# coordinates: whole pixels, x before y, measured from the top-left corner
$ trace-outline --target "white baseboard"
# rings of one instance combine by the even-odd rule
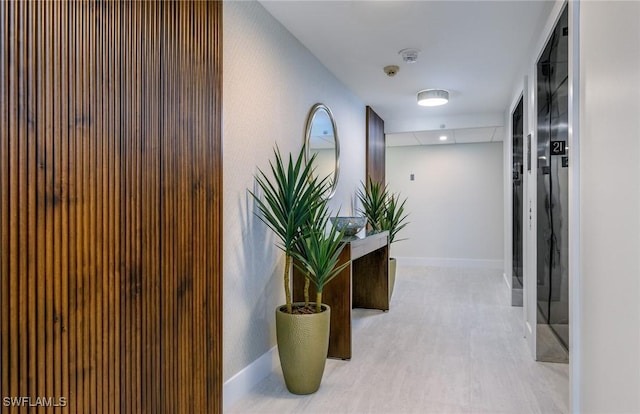
[[[279,362],[277,350],[277,346],[276,345],[256,360],[229,379],[223,385],[223,411],[227,411],[233,404],[248,394],[253,387],[269,375],[279,366]]]
[[[504,260],[475,259],[453,258],[438,258],[416,257],[396,257],[399,266],[423,266],[446,267],[470,267],[496,269],[504,269]]]

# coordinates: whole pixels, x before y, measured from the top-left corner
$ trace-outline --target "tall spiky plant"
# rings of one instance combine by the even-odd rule
[[[318,223],[325,219],[325,224],[326,226],[327,208],[327,201],[325,198],[323,202],[317,203],[315,209],[311,210],[307,220],[303,226],[303,230],[307,230],[313,228],[318,225]],[[306,272],[302,272],[305,274],[305,280],[303,292],[305,308],[309,307],[310,299],[310,295],[309,291],[311,280],[306,276]],[[304,254],[304,236],[297,239],[295,250],[301,254]]]
[[[373,180],[369,176],[366,184],[361,182],[362,187],[357,189],[357,196],[362,205],[362,209],[360,211],[367,219],[367,221],[373,231],[377,231],[382,230],[381,225],[381,221],[386,207],[387,197],[387,186]]]
[[[409,215],[404,213],[405,209],[406,198],[401,201],[399,194],[391,194],[386,197],[387,201],[385,205],[385,209],[382,215],[380,223],[381,225],[381,230],[389,230],[389,245],[395,241],[400,241],[406,239],[396,239],[397,234],[409,223],[405,221]]]
[[[328,226],[329,216],[325,202],[315,213],[316,220],[310,222],[298,244],[299,248],[291,253],[295,259],[294,264],[316,288],[316,312],[321,313],[323,287],[351,263],[348,261],[338,265],[340,255],[346,244],[341,241],[345,230],[339,231],[333,226]],[[326,231],[327,226],[330,230]]]
[[[271,180],[260,168],[255,178],[263,194],[263,198],[250,191],[256,203],[260,214],[256,214],[276,235],[279,240],[278,247],[285,253],[284,282],[285,296],[287,312],[292,314],[292,300],[290,284],[290,275],[292,263],[292,253],[301,235],[301,229],[309,220],[312,212],[317,211],[319,204],[323,203],[322,196],[328,188],[328,178],[319,178],[312,175],[315,155],[305,162],[305,151],[303,147],[294,162],[290,153],[286,168],[277,145],[274,149],[275,163],[270,160]]]

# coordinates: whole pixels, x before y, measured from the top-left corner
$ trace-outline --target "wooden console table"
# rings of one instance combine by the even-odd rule
[[[351,265],[347,267],[326,286],[323,291],[323,302],[331,307],[330,335],[328,357],[344,359],[351,359],[351,308],[360,308],[379,309],[385,311],[389,310],[389,289],[388,266],[389,251],[388,240],[388,232],[384,231],[361,238],[345,239],[348,244],[344,249],[340,258],[340,264],[351,259]],[[293,293],[294,301],[304,301],[304,276],[294,265],[293,282]],[[312,284],[310,290],[311,300],[315,298],[315,290]]]

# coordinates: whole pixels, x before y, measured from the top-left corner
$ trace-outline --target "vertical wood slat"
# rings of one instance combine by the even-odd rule
[[[3,57],[0,63],[0,184],[0,229],[9,229],[8,213],[9,179],[9,149],[8,116],[9,112],[7,102],[8,94],[8,82],[7,73],[9,49],[10,45],[8,27],[9,29],[8,2],[2,2],[0,6],[0,21],[5,22],[0,28],[0,53]],[[0,231],[0,308],[4,312],[0,319],[0,349],[4,350],[0,357],[0,395],[9,395],[10,391],[9,363],[10,359],[8,350],[10,349],[8,333],[9,329],[9,285],[10,281],[9,272],[9,247],[8,231]]]
[[[80,189],[78,224],[82,237],[80,250],[82,254],[79,264],[78,280],[80,285],[79,293],[82,298],[79,302],[78,311],[79,323],[78,342],[81,346],[81,351],[78,357],[81,358],[81,369],[79,373],[82,379],[81,386],[82,391],[81,402],[78,406],[78,411],[84,413],[91,412],[90,402],[91,370],[89,359],[91,351],[91,340],[89,332],[90,322],[88,312],[93,298],[90,291],[91,269],[92,265],[91,260],[92,247],[90,243],[91,239],[90,219],[91,215],[90,204],[91,187],[89,178],[91,169],[89,157],[90,137],[85,126],[85,120],[89,114],[89,96],[88,73],[87,69],[90,64],[88,52],[88,37],[85,10],[86,0],[75,2],[75,12],[78,23],[77,45],[75,50],[78,54],[76,79],[78,83],[79,94],[79,106],[74,114],[70,114],[70,124],[75,127],[76,135],[80,148],[78,154]]]
[[[146,107],[146,84],[149,80],[144,76],[139,75],[146,73],[153,74],[151,70],[146,67],[145,41],[149,34],[145,19],[148,12],[147,7],[148,3],[137,3],[138,13],[137,25],[139,34],[138,47],[138,77],[139,97],[138,101],[139,115],[138,125],[141,131],[145,131],[146,138],[141,143],[139,154],[140,171],[150,171],[147,165],[148,137],[148,126],[145,121],[148,114]],[[138,313],[140,317],[139,332],[140,337],[139,348],[144,350],[140,356],[139,378],[146,378],[148,363],[147,341],[149,335],[148,314],[146,310],[148,300],[146,296],[140,297]],[[140,212],[151,212],[147,199],[149,194],[146,188],[147,173],[139,173]],[[146,214],[140,214],[140,223],[141,231],[138,243],[140,252],[148,251],[148,224]],[[149,393],[149,383],[143,380],[140,385],[140,397],[139,402],[140,412],[148,408],[147,400]],[[141,275],[148,275],[148,260],[149,254],[141,254],[140,271]],[[139,288],[141,292],[149,292],[149,287],[147,283],[151,278],[141,277],[139,281]]]
[[[121,201],[121,209],[123,216],[121,232],[122,236],[122,242],[121,247],[124,260],[121,277],[121,284],[123,321],[122,325],[123,329],[122,340],[120,344],[124,361],[124,381],[121,386],[123,411],[133,412],[133,372],[135,368],[132,355],[133,341],[132,329],[133,325],[130,290],[130,276],[132,263],[134,259],[132,255],[131,224],[133,219],[131,213],[129,202],[131,195],[132,178],[131,169],[131,144],[132,140],[131,133],[132,114],[131,103],[132,98],[131,81],[131,2],[124,2],[122,19],[123,36],[121,46],[121,52],[123,59],[120,70],[122,78],[122,84],[127,92],[123,91],[120,103],[122,116],[121,133],[120,137],[121,141],[123,182]],[[122,67],[128,69],[123,71]]]
[[[36,208],[45,201],[46,166],[45,149],[45,96],[43,88],[44,82],[44,68],[46,63],[36,66],[35,62],[40,60],[45,61],[43,46],[44,40],[42,28],[43,16],[43,6],[39,4],[35,7],[34,24],[34,48],[35,58],[30,64],[30,69],[35,71],[34,89],[36,96],[29,99],[31,104],[37,105],[35,116],[36,122],[36,131],[35,154],[32,162],[36,163],[34,176],[35,180],[34,188],[36,195],[34,210],[36,217],[36,222],[31,234],[42,234],[46,232],[46,220],[45,209]],[[31,345],[37,353],[35,359],[36,371],[33,378],[35,391],[48,389],[46,370],[47,363],[46,354],[46,325],[45,320],[46,310],[46,268],[45,255],[37,256],[36,273],[36,284],[34,288],[36,292],[36,319],[35,323],[36,329],[36,343]],[[34,252],[46,252],[45,237],[41,237],[36,240],[36,246]],[[51,409],[46,409],[46,412],[51,412]]]
[[[192,298],[192,288],[189,264],[190,256],[190,247],[187,243],[188,231],[190,218],[188,212],[190,197],[188,193],[190,163],[179,161],[189,159],[190,155],[189,147],[192,141],[185,145],[174,145],[176,150],[174,162],[179,165],[179,170],[177,187],[178,199],[178,219],[176,223],[176,231],[178,235],[178,243],[174,252],[179,258],[179,267],[177,275],[178,294],[176,299],[178,330],[178,354],[179,358],[176,362],[180,387],[176,387],[179,406],[184,407],[186,411],[191,411],[191,386],[189,375],[190,358],[189,349],[189,328],[190,316],[188,306]],[[189,65],[190,59],[186,56],[191,53],[188,37],[190,17],[190,3],[179,3],[178,37],[179,41],[178,45],[187,47],[178,47],[180,70],[177,74],[180,87],[179,104],[179,118],[176,122],[182,130],[186,129],[187,135],[192,136],[192,124],[189,118],[190,100],[188,81],[183,74],[187,73],[191,74]]]
[[[124,155],[129,153],[128,143],[130,139],[127,128],[130,122],[129,118],[130,110],[127,105],[127,100],[123,99],[121,94],[120,101],[116,103],[121,107],[117,110],[121,116],[121,122],[119,138],[120,152],[123,156],[120,160],[121,164],[117,167],[122,173],[122,187],[119,199],[121,216],[120,237],[121,242],[118,256],[122,257],[120,265],[120,282],[119,286],[122,320],[119,328],[121,341],[116,345],[120,348],[121,364],[122,368],[131,366],[129,348],[131,340],[128,330],[131,326],[130,315],[128,309],[129,301],[127,293],[127,280],[128,272],[127,265],[132,260],[128,255],[128,236],[127,231],[129,227],[130,215],[128,211],[126,201],[129,196],[128,191],[129,185],[127,177],[131,177],[127,169],[127,157]],[[130,48],[124,45],[129,45],[128,32],[130,25],[128,14],[128,4],[123,3],[120,18],[121,38],[118,46],[122,60],[118,69],[121,76],[120,83],[122,92],[131,90],[128,81],[129,71],[122,71],[121,67],[130,68],[128,56]],[[130,391],[132,387],[130,377],[130,369],[123,369],[119,387],[121,391],[119,402],[121,412],[131,411],[130,398]]]
[[[122,130],[120,126],[123,118],[120,105],[122,80],[119,69],[122,64],[122,27],[121,23],[122,17],[122,9],[119,1],[113,4],[113,13],[114,49],[112,55],[113,61],[111,66],[113,70],[113,148],[114,193],[113,207],[114,241],[113,253],[114,257],[113,268],[115,273],[112,281],[113,287],[113,319],[110,331],[113,335],[112,340],[112,349],[116,363],[113,370],[113,382],[112,386],[113,398],[112,405],[114,412],[119,412],[120,401],[124,397],[121,392],[122,364],[122,354],[120,344],[125,339],[121,334],[120,326],[125,322],[122,314],[121,287],[122,269],[119,262],[122,258],[121,253],[122,243],[120,238],[123,226],[122,213],[119,196],[122,192],[124,187],[122,182],[125,178],[121,174],[121,160],[123,152],[121,142]]]
[[[132,104],[132,122],[133,130],[131,143],[132,163],[131,179],[132,187],[132,225],[131,234],[133,258],[130,285],[131,283],[132,313],[132,351],[134,372],[132,376],[133,390],[132,412],[141,412],[140,402],[141,394],[140,361],[141,357],[140,344],[140,326],[141,322],[139,289],[141,277],[141,266],[142,254],[140,250],[141,227],[140,222],[141,196],[140,192],[141,170],[140,166],[141,148],[143,137],[143,132],[140,125],[141,113],[140,88],[142,75],[140,69],[139,45],[141,34],[139,30],[131,30],[131,57],[132,91],[133,95]],[[132,10],[132,27],[140,27],[139,11],[140,2],[133,2],[131,6]]]
[[[27,171],[27,235],[36,233],[36,228],[37,162],[36,142],[37,134],[36,128],[37,110],[36,87],[37,89],[36,72],[37,66],[35,65],[36,57],[36,15],[37,7],[28,7],[27,12],[27,30],[31,34],[26,41],[25,78],[26,88],[25,116],[27,141],[26,165]],[[37,340],[40,333],[37,324],[37,310],[38,304],[37,300],[38,286],[36,282],[37,278],[37,239],[27,236],[28,265],[27,272],[27,295],[28,317],[27,322],[28,342],[27,355],[29,367],[28,386],[28,392],[34,395],[38,388],[38,347]]]
[[[56,128],[56,134],[63,134],[65,146],[63,150],[62,181],[68,184],[67,198],[63,198],[62,227],[62,241],[63,258],[68,257],[61,267],[68,272],[69,289],[68,302],[69,335],[68,348],[62,352],[68,355],[69,365],[69,407],[71,413],[81,413],[83,409],[82,344],[81,336],[82,328],[82,320],[79,309],[82,303],[82,233],[80,223],[82,200],[82,165],[80,157],[82,153],[80,135],[71,119],[82,105],[81,92],[81,56],[78,50],[81,33],[80,28],[80,20],[76,10],[77,3],[64,4],[67,9],[63,11],[62,16],[69,16],[61,22],[61,35],[63,47],[67,46],[66,52],[60,55],[64,87],[58,92],[68,91],[68,95],[61,99],[62,115],[62,130]],[[67,244],[63,241],[68,235]]]
[[[203,190],[207,161],[203,154],[204,140],[196,140],[193,146],[192,153],[195,160],[192,164],[194,171],[194,197],[191,214],[194,219],[191,232],[193,236],[192,244],[194,249],[193,258],[193,263],[206,263],[206,257],[202,253],[206,245],[206,240],[203,236],[203,227],[197,218],[206,216],[206,201]],[[198,349],[206,350],[206,344],[203,340],[204,336],[197,326],[205,326],[206,321],[203,317],[203,303],[206,296],[204,289],[206,278],[205,266],[194,266],[193,273],[194,299],[192,303],[193,328],[195,335],[192,346]],[[193,407],[193,412],[206,412],[206,393],[203,389],[206,385],[205,367],[195,357],[192,361]],[[193,113],[195,114],[194,135],[200,137],[206,137],[206,129],[204,129],[206,108],[203,104],[203,90],[193,88],[194,102]],[[194,76],[197,80],[196,85],[204,84],[206,79],[202,76],[206,68],[206,61],[204,57],[203,48],[206,42],[206,36],[202,36],[203,42],[195,44],[192,54],[192,60],[195,70]],[[195,3],[193,12],[195,16],[206,15],[206,3]],[[194,27],[193,33],[205,33],[205,27],[202,20],[193,19]]]
[[[52,90],[53,79],[52,60],[52,28],[45,23],[52,19],[52,7],[43,4],[39,21],[40,39],[39,55],[42,60],[42,66],[39,89],[41,94],[38,98],[38,135],[40,140],[38,162],[42,163],[41,173],[42,177],[39,189],[39,195],[38,204],[42,203],[46,206],[54,204],[55,200],[53,191],[52,124],[53,95]],[[53,319],[53,278],[46,276],[53,274],[53,244],[50,239],[53,235],[53,208],[38,208],[39,220],[37,234],[44,235],[38,239],[40,243],[38,250],[40,254],[39,258],[38,283],[43,293],[39,299],[41,306],[39,324],[44,343],[40,348],[41,363],[45,369],[43,380],[45,384],[43,389],[46,395],[55,395],[53,376],[54,367],[52,363],[53,359],[53,327],[49,321]]]
[[[113,296],[118,290],[117,285],[118,273],[114,271],[117,247],[116,242],[118,231],[113,220],[116,216],[115,199],[116,190],[114,177],[116,168],[114,122],[114,86],[115,82],[113,49],[115,44],[114,23],[114,8],[107,8],[103,17],[103,28],[105,32],[105,37],[103,45],[105,64],[103,68],[104,72],[104,89],[107,95],[105,98],[106,112],[104,128],[105,128],[106,152],[105,150],[107,180],[106,184],[107,202],[105,208],[105,230],[108,235],[106,240],[107,248],[107,257],[106,268],[103,274],[103,279],[105,294],[105,317],[104,322],[106,327],[103,334],[106,341],[106,351],[103,355],[105,370],[105,379],[107,392],[103,394],[107,402],[104,413],[114,414],[116,401],[115,388],[115,367],[108,361],[118,361],[115,352],[115,312],[116,308]]]
[[[98,365],[98,359],[102,356],[98,351],[99,334],[97,331],[98,317],[103,315],[98,311],[99,299],[99,287],[97,282],[99,269],[99,259],[102,248],[99,242],[99,237],[97,226],[99,216],[98,199],[98,177],[99,173],[98,152],[98,147],[102,140],[98,136],[99,126],[97,108],[97,96],[102,90],[97,88],[96,63],[95,17],[97,13],[96,7],[97,3],[90,1],[83,2],[86,28],[88,35],[85,42],[88,48],[89,64],[85,68],[88,72],[89,110],[83,119],[85,128],[89,128],[89,183],[90,193],[88,210],[90,221],[90,234],[91,270],[89,277],[91,302],[88,311],[90,349],[89,353],[90,385],[90,393],[89,412],[99,412],[98,405],[101,401],[98,391],[98,379],[101,372]]]
[[[215,49],[215,58],[206,60],[213,65],[207,72],[209,90],[211,91],[207,96],[209,105],[208,120],[209,127],[207,144],[210,149],[207,158],[210,163],[207,175],[207,211],[214,213],[205,225],[208,229],[206,238],[207,242],[207,277],[211,277],[207,294],[207,300],[210,306],[206,309],[207,325],[212,331],[207,331],[207,368],[207,378],[208,412],[220,412],[219,387],[223,380],[221,367],[218,362],[222,355],[222,335],[212,338],[222,326],[222,298],[223,280],[220,273],[222,266],[222,215],[214,212],[220,212],[222,207],[222,139],[220,126],[222,122],[222,50],[222,32],[221,28],[222,16],[222,7],[219,2],[207,3],[208,11],[211,10],[211,19],[220,23],[215,27],[208,26],[209,33],[206,39],[213,40],[208,50]]]
[[[110,364],[109,399],[109,408],[111,412],[118,413],[122,396],[120,389],[122,359],[120,350],[121,334],[120,327],[123,322],[121,308],[121,269],[120,262],[121,241],[120,237],[123,224],[120,218],[122,216],[119,197],[123,188],[120,168],[122,149],[120,143],[121,130],[120,125],[121,116],[120,107],[121,78],[119,69],[121,65],[121,13],[120,2],[115,2],[110,10],[110,33],[113,46],[109,47],[110,63],[110,86],[109,90],[110,122],[110,148],[113,191],[111,203],[112,214],[111,219],[112,229],[111,250],[112,260],[110,268],[110,299],[112,306],[109,315],[109,346],[112,359],[118,363]]]
[[[104,94],[97,92],[105,90],[102,81],[102,72],[104,65],[102,49],[104,44],[101,14],[96,9],[98,5],[92,4],[92,11],[89,16],[92,30],[91,47],[94,52],[94,63],[91,68],[94,79],[92,85],[93,96],[92,107],[92,114],[95,148],[95,171],[94,190],[96,194],[94,209],[96,215],[94,229],[96,240],[95,284],[94,291],[96,305],[94,315],[94,371],[95,379],[93,392],[95,399],[94,412],[105,413],[105,401],[103,391],[105,374],[104,370],[105,350],[103,345],[106,337],[103,327],[104,304],[103,297],[103,276],[108,273],[108,268],[104,265],[106,245],[104,241],[109,229],[103,226],[104,208],[106,204],[104,195],[108,189],[108,185],[104,180],[104,167],[103,150],[105,138],[103,134],[103,123],[104,109],[103,104]],[[99,187],[102,191],[96,191]]]
[[[221,248],[220,43],[221,6],[220,2],[62,2],[3,2],[0,6],[0,108],[3,118],[0,128],[0,325],[2,396],[64,397],[68,405],[60,412],[221,412]],[[15,412],[28,412],[24,405]]]
[[[10,114],[8,101],[11,94],[9,78],[9,64],[12,43],[10,33],[11,16],[8,1],[0,5],[0,16],[6,24],[0,27],[2,31],[2,54],[3,58],[0,67],[2,85],[0,89],[1,94],[0,105],[2,120],[0,127],[0,162],[0,173],[3,189],[0,193],[0,229],[6,229],[0,232],[0,241],[2,245],[0,252],[0,278],[2,282],[2,303],[3,315],[0,319],[1,329],[2,349],[6,350],[2,354],[2,381],[0,385],[3,395],[10,395],[11,391],[11,343],[8,333],[11,329],[10,318],[10,309],[11,301],[9,293],[11,288],[10,265],[10,239],[8,230],[10,225],[9,212],[10,189],[9,185],[10,169],[10,132],[8,128],[9,124]]]
[[[69,202],[71,215],[69,219],[70,233],[74,234],[75,243],[69,247],[72,257],[70,261],[75,287],[72,291],[73,307],[71,315],[75,321],[75,329],[71,333],[72,341],[75,346],[70,351],[71,361],[75,360],[74,379],[75,397],[71,407],[73,412],[79,414],[84,412],[84,375],[85,369],[83,348],[87,345],[83,342],[84,325],[82,307],[85,299],[83,269],[86,253],[84,249],[84,241],[86,237],[83,226],[84,198],[85,189],[83,185],[84,172],[83,157],[84,140],[82,138],[82,132],[78,127],[75,121],[77,114],[83,109],[83,55],[81,50],[82,34],[82,19],[78,10],[79,6],[77,2],[68,2],[70,27],[69,39],[64,43],[68,45],[67,57],[69,66],[68,74],[70,90],[73,94],[68,98],[69,106],[63,110],[63,134],[68,133],[69,153],[69,162],[73,169],[69,172],[70,180],[74,182],[74,191],[70,196]]]
[[[108,122],[109,116],[108,93],[105,95],[99,95],[97,105],[97,124],[100,168],[99,166],[100,179],[97,185],[104,190],[99,193],[100,198],[98,202],[100,216],[98,233],[101,237],[100,250],[100,262],[98,280],[100,293],[98,299],[100,304],[97,313],[99,315],[109,315],[109,277],[111,229],[108,222],[110,203],[110,197],[112,189],[109,179],[109,135]],[[102,317],[98,319],[98,347],[96,351],[101,358],[98,367],[97,377],[98,399],[98,412],[109,413],[109,392],[99,392],[104,389],[109,390],[110,379],[109,370],[109,327],[107,318]],[[95,43],[97,51],[97,83],[96,90],[109,91],[108,86],[109,79],[108,68],[109,62],[105,51],[109,49],[110,42],[108,37],[110,17],[105,9],[105,14],[95,13],[96,38]]]
[[[18,144],[16,157],[18,173],[18,185],[21,190],[18,194],[18,204],[20,208],[15,212],[18,224],[16,239],[18,251],[27,252],[28,229],[27,224],[28,202],[27,196],[28,192],[27,135],[27,103],[26,54],[28,43],[27,7],[23,4],[17,4],[18,35],[18,41],[16,49],[16,59],[17,105],[16,119]],[[18,271],[23,275],[18,282],[19,289],[18,312],[17,322],[19,327],[18,342],[19,366],[21,371],[27,374],[19,377],[19,388],[28,392],[29,386],[28,381],[28,340],[29,330],[27,294],[29,290],[28,281],[28,254],[20,254],[18,262]],[[28,408],[22,407],[20,411],[26,413]]]
[[[2,2],[0,6],[0,17],[5,24],[0,27],[2,34],[1,42],[3,59],[0,63],[0,91],[1,95],[0,106],[2,121],[0,125],[0,183],[3,189],[0,193],[0,229],[6,229],[0,232],[0,279],[2,291],[0,295],[3,314],[0,318],[0,337],[2,348],[2,360],[0,392],[4,395],[10,395],[11,391],[10,385],[11,381],[10,372],[11,361],[10,354],[11,350],[9,334],[10,328],[10,293],[11,280],[10,276],[9,225],[9,202],[10,198],[9,185],[10,170],[9,165],[10,142],[9,137],[9,106],[8,102],[10,94],[9,81],[9,59],[11,55],[10,22],[11,22],[8,2]]]
[[[83,229],[84,193],[85,189],[83,185],[84,171],[82,160],[84,145],[82,137],[82,132],[77,126],[77,118],[82,109],[83,104],[82,87],[82,50],[82,18],[78,1],[69,4],[70,13],[72,17],[69,19],[70,29],[68,49],[69,63],[69,112],[66,120],[69,137],[70,212],[69,225],[72,235],[69,248],[71,273],[69,295],[69,311],[72,323],[69,357],[71,364],[71,381],[72,393],[76,393],[71,406],[72,412],[79,414],[85,412],[84,379],[85,365],[83,348],[87,345],[83,341],[83,317],[82,310],[84,295],[84,283],[83,270],[85,250],[83,249],[85,235]]]
[[[11,27],[9,35],[10,47],[7,51],[8,69],[8,83],[9,95],[7,99],[9,106],[9,143],[8,153],[9,179],[18,180],[17,157],[19,138],[17,134],[18,119],[16,99],[18,94],[16,90],[18,83],[16,73],[18,36],[17,32],[19,31],[17,5],[14,3],[10,5],[8,18],[10,21]],[[16,277],[10,277],[9,288],[9,311],[3,314],[8,315],[9,321],[9,332],[13,332],[13,337],[10,343],[9,352],[10,360],[9,364],[10,376],[10,395],[17,395],[20,384],[18,374],[20,370],[18,349],[19,345],[18,336],[21,330],[18,324],[18,296],[10,293],[21,291]],[[8,205],[9,226],[7,230],[9,234],[8,248],[9,254],[9,274],[15,274],[19,273],[18,263],[19,261],[17,236],[19,224],[17,220],[19,180],[17,185],[10,185],[8,189],[9,196]]]
[[[8,336],[9,328],[7,312],[9,303],[9,285],[8,248],[8,234],[6,230],[0,232],[0,308],[5,313],[0,318],[0,349],[5,350],[0,356],[0,395],[9,395],[9,340]],[[8,155],[8,145],[9,141],[7,127],[8,123],[7,88],[7,69],[8,59],[3,58],[0,62],[0,190],[0,229],[9,229],[8,216],[8,190],[9,186]],[[4,57],[9,55],[8,25],[9,20],[7,15],[8,3],[3,1],[0,5],[0,21],[7,23],[0,26],[0,54]]]
[[[58,61],[53,63],[61,80],[59,82],[60,88],[54,96],[61,109],[54,121],[57,126],[53,132],[55,137],[62,136],[62,143],[55,149],[62,154],[56,159],[53,171],[54,179],[54,189],[60,201],[54,216],[59,217],[58,226],[53,229],[56,235],[53,248],[60,251],[60,260],[54,269],[59,269],[61,277],[59,283],[56,270],[50,276],[56,285],[55,303],[52,317],[54,321],[55,358],[54,396],[67,396],[71,412],[77,409],[77,379],[75,370],[69,369],[76,359],[75,346],[77,342],[76,333],[76,322],[73,305],[77,304],[77,292],[74,285],[78,272],[76,261],[77,254],[76,243],[78,230],[74,226],[76,215],[77,185],[75,181],[77,166],[75,159],[75,149],[74,131],[70,126],[69,117],[74,111],[75,84],[74,80],[75,68],[72,64],[76,45],[70,43],[75,40],[73,21],[73,9],[64,4],[59,17],[64,20],[60,25],[59,32],[61,43],[58,56]],[[62,364],[55,363],[57,358],[61,358]]]
[[[143,74],[141,81],[141,104],[148,109],[140,112],[142,129],[148,132],[147,138],[142,142],[141,167],[146,173],[141,176],[140,188],[145,189],[141,208],[146,213],[141,215],[142,226],[145,230],[141,237],[141,251],[152,251],[154,255],[159,254],[158,236],[156,232],[158,226],[157,213],[159,174],[158,151],[158,131],[159,111],[157,91],[159,90],[158,51],[154,46],[158,39],[159,34],[155,30],[158,8],[157,3],[142,3],[141,24],[143,36],[140,46],[140,73]],[[157,303],[158,293],[157,278],[143,278],[142,290],[147,293],[140,302],[143,323],[141,335],[143,354],[140,373],[145,377],[160,377],[160,362],[153,359],[159,355],[158,338],[159,325],[158,319],[160,307]],[[158,404],[162,394],[157,383],[143,382],[141,391],[144,398],[141,402],[142,411],[146,411]],[[152,255],[143,255],[142,274],[158,275],[156,261],[152,260]]]
[[[161,206],[162,221],[161,232],[166,235],[162,243],[162,256],[167,258],[161,265],[160,273],[164,275],[175,274],[174,258],[171,252],[175,237],[169,224],[168,212],[175,211],[173,201],[173,187],[166,177],[175,175],[172,164],[165,160],[166,154],[174,150],[168,145],[166,137],[172,136],[175,132],[172,126],[169,108],[175,107],[174,96],[174,90],[169,86],[175,83],[171,66],[176,63],[176,57],[173,52],[173,36],[168,35],[175,32],[173,21],[175,14],[175,3],[168,3],[163,5],[163,25],[165,29],[162,34],[163,51],[161,65],[163,73],[163,83],[162,87],[163,97],[163,107],[161,153],[161,177],[163,197],[164,202]],[[174,278],[162,277],[161,302],[163,303],[162,316],[165,327],[162,332],[161,347],[161,354],[164,359],[162,381],[161,386],[165,396],[173,391],[175,375],[173,360],[164,356],[177,354],[174,344],[175,334],[173,317],[174,313],[173,300],[165,298],[166,292],[176,291],[173,285]],[[168,412],[176,412],[176,399],[169,399],[163,396],[163,405]]]

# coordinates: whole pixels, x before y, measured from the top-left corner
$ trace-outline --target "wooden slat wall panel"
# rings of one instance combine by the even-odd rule
[[[3,412],[134,413],[221,413],[222,356],[221,253],[221,8],[221,2],[123,2],[119,1],[17,2],[0,2],[0,274],[0,391]],[[64,403],[66,407],[5,407],[4,397],[31,397],[30,403]]]

